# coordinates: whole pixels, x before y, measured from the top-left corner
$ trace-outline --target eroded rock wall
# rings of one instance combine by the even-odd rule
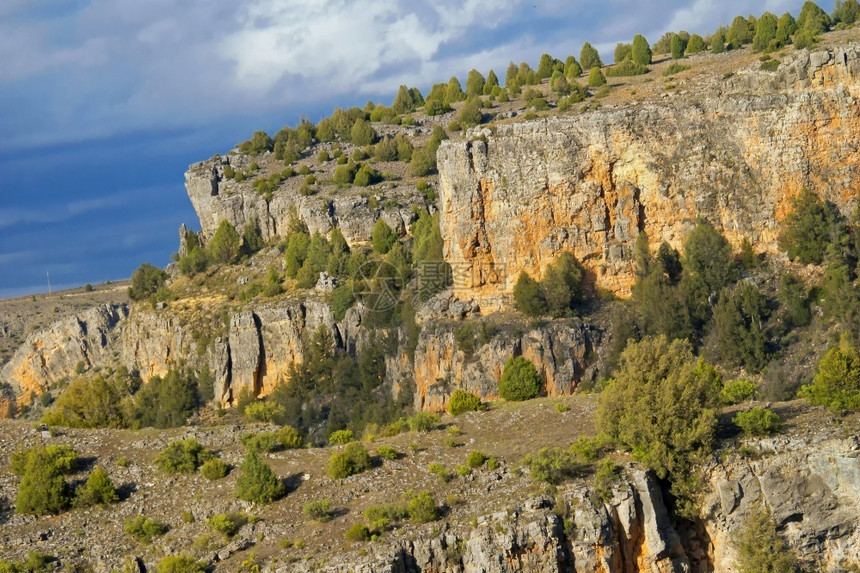
[[[696,92],[667,92],[663,98],[619,107],[498,127],[495,134],[478,130],[469,141],[444,141],[438,152],[441,224],[446,260],[456,267],[455,290],[461,298],[491,300],[510,293],[521,270],[538,278],[559,252],[569,249],[595,274],[597,285],[626,296],[633,281],[633,246],[640,230],[646,232],[653,247],[665,240],[678,249],[696,217],[705,217],[719,228],[736,247],[747,237],[758,251],[774,252],[779,228],[794,195],[807,186],[848,214],[856,204],[860,182],[860,81],[860,47],[853,45],[836,50],[814,53],[798,52],[776,72],[745,70],[726,80],[713,80]]]
[[[599,330],[579,320],[552,322],[541,328],[531,328],[523,323],[519,329],[514,322],[484,342],[479,339],[473,341],[474,348],[467,352],[457,343],[455,331],[462,323],[440,322],[427,322],[422,325],[412,362],[402,352],[386,361],[390,381],[407,380],[414,382],[414,408],[437,412],[444,411],[453,392],[462,389],[487,399],[498,398],[498,386],[507,360],[512,356],[524,356],[536,366],[544,381],[544,390],[547,396],[571,395],[582,381],[594,377],[594,350],[601,337]]]
[[[229,165],[237,169],[246,168],[251,159],[244,155],[230,154],[226,156],[191,165],[185,175],[185,184],[188,195],[200,221],[203,239],[211,239],[221,221],[228,221],[239,231],[250,221],[260,229],[263,238],[267,240],[275,236],[286,236],[291,219],[296,216],[307,225],[310,233],[319,232],[325,236],[337,226],[350,244],[369,241],[376,221],[381,218],[396,232],[405,233],[415,216],[413,207],[423,206],[423,197],[413,188],[397,188],[386,191],[386,200],[381,205],[360,188],[343,189],[328,197],[299,195],[296,181],[285,181],[268,201],[254,190],[250,181],[239,183],[224,177],[224,168]]]
[[[31,334],[0,371],[0,380],[9,383],[21,403],[28,403],[31,396],[39,396],[53,383],[73,375],[78,370],[89,370],[92,366],[103,364],[109,360],[119,331],[116,327],[125,321],[130,309],[125,305],[102,305],[56,322],[47,328]]]

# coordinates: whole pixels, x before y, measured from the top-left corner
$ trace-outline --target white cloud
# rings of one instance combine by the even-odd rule
[[[289,77],[334,91],[361,89],[364,82],[388,68],[410,67],[421,72],[445,43],[460,38],[472,28],[492,28],[510,8],[505,2],[470,0],[464,2],[413,2],[365,0],[321,3],[313,0],[257,0],[249,5],[240,19],[242,28],[221,43],[221,56],[235,64],[236,80],[250,92],[268,91]]]

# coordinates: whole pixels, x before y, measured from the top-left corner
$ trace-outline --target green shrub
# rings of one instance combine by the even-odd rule
[[[50,445],[48,446],[38,446],[14,452],[10,455],[10,464],[12,472],[21,478],[16,499],[15,513],[41,515],[59,513],[68,507],[71,501],[69,487],[63,476],[72,473],[77,467],[78,453],[67,445]]]
[[[353,431],[346,429],[344,430],[338,430],[331,433],[329,437],[329,443],[335,445],[344,445],[350,442],[355,441],[355,437]]]
[[[202,464],[200,469],[201,473],[205,478],[213,481],[225,477],[229,472],[229,466],[219,458],[213,457]]]
[[[755,286],[745,280],[730,288],[723,289],[713,312],[716,353],[723,362],[733,366],[743,365],[749,370],[759,372],[769,361],[770,354],[767,347],[769,338],[767,332],[763,327],[770,313],[767,300]]]
[[[255,433],[245,433],[240,436],[240,440],[242,444],[248,451],[265,452],[270,452],[275,450],[279,444],[276,434],[270,431]]]
[[[595,474],[595,478],[594,492],[603,503],[610,503],[612,495],[611,486],[616,481],[620,474],[621,469],[610,459],[603,459],[598,465]]]
[[[327,472],[332,479],[342,479],[362,472],[371,468],[371,459],[366,449],[359,442],[351,442],[345,446],[343,450],[332,454],[327,467]]]
[[[247,517],[243,514],[238,512],[230,512],[228,513],[216,514],[207,520],[207,526],[214,531],[222,534],[227,537],[233,537],[248,521]]]
[[[160,470],[169,473],[191,473],[197,470],[204,462],[213,457],[213,453],[201,446],[195,438],[188,438],[185,440],[177,440],[169,443],[167,447],[155,458],[154,463]]]
[[[777,71],[780,65],[780,61],[772,59],[762,62],[760,65],[760,69],[764,71]]]
[[[477,395],[461,389],[457,389],[452,394],[449,400],[448,410],[451,415],[457,416],[468,411],[476,411],[481,410],[483,406],[480,399]]]
[[[184,555],[166,556],[159,561],[156,567],[157,573],[204,573],[206,570],[203,563],[196,560],[192,557]]]
[[[582,463],[590,463],[596,461],[600,456],[600,451],[603,446],[602,441],[597,438],[589,438],[581,436],[570,446],[569,451],[574,459]]]
[[[434,498],[430,492],[425,490],[415,495],[411,496],[407,503],[407,512],[410,520],[416,523],[426,523],[434,521],[438,518],[438,514]]]
[[[438,428],[440,422],[439,417],[428,412],[421,411],[408,418],[407,422],[410,430],[421,433],[426,433],[434,430]]]
[[[0,573],[46,573],[54,570],[51,564],[57,559],[37,551],[29,551],[26,561],[20,562],[11,562],[0,558]]]
[[[499,466],[500,464],[498,459],[494,457],[489,457],[486,463],[486,465],[487,469],[492,470],[496,470]]]
[[[389,460],[396,460],[400,455],[398,451],[394,448],[390,446],[380,446],[377,451],[377,453],[381,458]]]
[[[620,446],[631,450],[635,458],[654,470],[660,478],[667,478],[672,482],[671,491],[678,501],[679,514],[692,517],[696,514],[696,500],[702,488],[697,467],[711,454],[717,420],[716,410],[721,384],[720,376],[714,368],[694,356],[689,342],[680,340],[668,341],[665,336],[645,338],[639,342],[629,344],[622,353],[615,375],[601,395],[597,415],[597,426]]]
[[[220,224],[208,246],[210,257],[217,263],[228,264],[234,262],[240,254],[241,238],[233,225],[228,221],[224,220]]]
[[[548,311],[554,316],[559,317],[571,315],[575,308],[585,300],[584,282],[585,276],[585,270],[573,254],[567,251],[563,251],[555,259],[546,269],[540,286]]]
[[[652,60],[652,51],[645,37],[640,34],[636,34],[633,39],[630,54],[631,61],[643,67],[651,64]]]
[[[841,339],[838,345],[828,351],[819,363],[817,371],[812,384],[802,387],[799,395],[806,398],[813,404],[826,406],[833,411],[837,412],[847,410],[860,410],[860,354],[846,336]]]
[[[689,39],[687,45],[685,52],[686,55],[690,55],[700,53],[706,50],[707,46],[701,36],[697,34],[692,34]]]
[[[370,123],[362,119],[358,119],[353,125],[350,131],[350,138],[352,143],[357,146],[365,146],[373,144],[378,136],[376,132],[370,124]]]
[[[796,569],[796,556],[787,546],[777,533],[776,525],[766,508],[762,507],[753,512],[744,520],[742,530],[737,534],[732,536],[732,541],[737,549],[737,560],[736,564],[740,573],[758,573],[762,572],[777,573],[793,573]]]
[[[731,246],[724,236],[706,220],[698,219],[693,230],[688,233],[684,243],[683,272],[680,287],[686,301],[687,310],[692,318],[700,327],[710,320],[712,313],[712,299],[718,295],[724,287],[736,280],[737,276],[736,266],[732,254]]]
[[[374,252],[382,254],[386,254],[396,242],[397,238],[393,231],[390,227],[381,217],[376,223],[372,231],[372,244]]]
[[[816,193],[804,188],[792,201],[792,210],[783,221],[781,231],[778,238],[778,244],[788,255],[791,259],[795,259],[804,264],[821,264],[829,242],[834,221],[833,211],[821,199]]]
[[[260,400],[247,405],[244,409],[244,416],[253,420],[264,422],[272,422],[273,420],[283,416],[285,412],[283,407],[275,402],[270,400]]]
[[[508,358],[499,385],[499,395],[507,401],[522,401],[537,397],[540,393],[542,385],[542,379],[534,365],[526,358],[520,356]]]
[[[348,541],[369,541],[371,538],[371,533],[367,526],[360,524],[355,524],[346,530],[345,537]]]
[[[128,397],[128,391],[124,380],[110,379],[98,375],[92,378],[84,377],[75,378],[65,389],[42,418],[42,423],[52,426],[62,426],[80,428],[91,428],[104,427],[117,428],[126,426],[129,420],[123,401]]]
[[[439,463],[430,463],[428,466],[428,471],[436,475],[440,478],[443,483],[448,483],[452,479],[452,475],[449,470]]]
[[[664,69],[663,76],[666,77],[671,76],[691,69],[691,66],[678,63],[672,63],[665,71]]]
[[[587,84],[590,87],[600,87],[606,85],[607,81],[604,75],[599,68],[592,68],[590,72],[588,77]]]
[[[579,462],[571,452],[562,448],[554,447],[543,447],[534,454],[527,454],[523,459],[523,464],[528,468],[532,479],[557,485],[569,478],[581,476],[587,471],[588,466]]]
[[[582,70],[589,70],[596,67],[602,67],[603,65],[598,52],[589,42],[585,42],[581,50],[579,61]]]
[[[133,300],[144,300],[155,294],[166,283],[168,276],[166,272],[148,263],[144,263],[134,271],[130,279],[131,283],[129,290],[129,297]]]
[[[240,469],[241,473],[236,482],[236,496],[240,499],[262,504],[270,503],[284,496],[286,492],[285,486],[268,465],[260,459],[257,453],[253,450],[248,452]]]
[[[733,423],[744,431],[745,435],[757,437],[764,437],[772,435],[780,430],[781,424],[781,420],[778,414],[769,409],[756,407],[746,411],[739,412],[733,419]]]
[[[531,278],[529,274],[522,270],[519,276],[513,291],[515,308],[521,312],[534,317],[544,315],[547,311],[547,305],[546,300],[538,282]]]
[[[356,174],[353,182],[355,186],[366,187],[372,185],[380,181],[382,178],[378,172],[370,166],[365,164],[360,167]]]
[[[133,519],[126,520],[124,527],[125,532],[143,543],[148,544],[152,542],[154,538],[162,535],[168,531],[168,526],[158,520],[141,515],[139,515]]]
[[[336,320],[343,320],[347,311],[355,304],[355,288],[351,281],[338,286],[332,291],[330,307]]]
[[[755,383],[745,379],[737,379],[725,383],[720,393],[720,400],[722,404],[729,405],[738,404],[745,401],[753,399],[756,395],[757,387]]]
[[[74,503],[76,507],[85,507],[93,505],[107,505],[119,501],[119,497],[108,474],[101,466],[97,466],[88,477],[85,485],[77,489]]]
[[[800,327],[809,324],[812,317],[809,304],[809,293],[805,282],[794,274],[790,273],[784,273],[780,279],[779,294],[779,302],[782,307],[786,322],[795,327]]]
[[[333,177],[333,183],[342,187],[352,185],[356,174],[358,170],[358,166],[353,163],[348,163],[344,162],[344,164],[340,165],[335,169]]]
[[[406,507],[401,504],[393,503],[389,504],[372,506],[366,509],[363,514],[372,529],[376,531],[382,531],[388,528],[390,524],[400,521],[408,517],[408,512]]]
[[[481,452],[476,450],[471,451],[467,457],[467,463],[468,467],[473,468],[478,468],[484,465],[488,457]]]
[[[606,72],[606,76],[613,77],[627,77],[645,74],[649,71],[647,66],[636,63],[629,59],[608,68]]]
[[[304,443],[302,436],[296,429],[288,425],[284,425],[276,431],[276,437],[281,446],[286,449],[295,449],[303,447]]]
[[[302,511],[307,518],[320,522],[329,522],[334,516],[331,511],[331,500],[327,499],[322,500],[314,500],[303,505]]]

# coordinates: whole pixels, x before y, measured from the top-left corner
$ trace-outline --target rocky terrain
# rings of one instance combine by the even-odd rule
[[[420,435],[413,432],[365,443],[372,453],[387,444],[402,453],[398,460],[377,459],[371,471],[342,480],[332,480],[324,472],[332,447],[269,453],[266,460],[288,485],[288,496],[272,505],[256,506],[234,499],[236,468],[225,478],[211,482],[199,475],[163,474],[151,464],[155,456],[172,439],[194,437],[230,464],[239,465],[245,452],[237,440],[242,428],[229,418],[202,418],[187,428],[167,431],[59,430],[51,434],[11,420],[0,423],[0,441],[4,453],[0,459],[0,555],[17,560],[33,548],[55,557],[70,570],[121,571],[130,556],[148,569],[163,555],[180,553],[197,557],[220,571],[235,571],[252,558],[266,571],[392,571],[465,571],[469,572],[560,571],[732,571],[737,551],[731,539],[762,500],[767,503],[790,545],[807,565],[821,571],[845,571],[860,561],[858,489],[860,485],[860,417],[850,416],[834,426],[827,411],[794,403],[775,406],[787,421],[784,433],[771,439],[726,439],[706,470],[706,495],[699,524],[673,519],[655,476],[618,453],[611,454],[624,469],[605,502],[595,497],[594,476],[571,480],[554,487],[534,481],[520,461],[543,446],[567,446],[579,436],[595,433],[590,424],[595,396],[584,395],[571,398],[540,400],[518,405],[494,404],[489,412],[473,412],[443,421],[460,429],[459,434],[442,429]],[[12,514],[17,481],[8,472],[8,452],[37,443],[70,445],[79,451],[88,466],[104,466],[123,495],[121,501],[108,507],[71,511],[56,517],[37,518]],[[361,513],[370,506],[395,501],[409,489],[432,491],[442,514],[439,520],[425,525],[400,524],[376,541],[345,543],[344,532],[352,525],[364,522]],[[453,470],[473,449],[501,459],[498,469],[481,468],[445,483],[427,470],[430,463],[440,463]],[[148,546],[123,533],[123,522],[140,514],[161,520],[171,529]],[[242,511],[257,517],[230,539],[210,530],[205,519],[229,511]],[[322,524],[301,512],[308,501],[330,499],[336,518]],[[559,413],[558,403],[570,408]]]
[[[164,554],[191,554],[219,571],[329,571],[334,572],[735,571],[736,535],[763,503],[770,509],[780,534],[808,570],[845,571],[860,566],[860,419],[856,414],[839,417],[800,401],[774,405],[787,423],[782,434],[766,439],[740,439],[724,410],[718,450],[706,465],[701,514],[692,522],[676,517],[666,482],[619,450],[607,454],[622,470],[607,490],[592,470],[554,486],[533,479],[522,459],[545,446],[567,447],[580,436],[594,436],[595,397],[580,390],[602,383],[612,343],[609,314],[632,291],[636,238],[645,232],[653,250],[663,241],[679,249],[698,216],[709,219],[738,252],[745,238],[774,277],[789,263],[775,241],[793,198],[807,186],[847,217],[858,207],[860,127],[860,34],[856,28],[832,33],[813,51],[786,49],[774,54],[781,64],[769,72],[749,50],[690,59],[692,68],[670,80],[658,79],[669,62],[656,62],[647,77],[610,79],[611,91],[567,113],[532,114],[522,100],[492,104],[486,124],[451,136],[438,150],[438,174],[413,178],[403,162],[375,161],[385,180],[368,187],[329,185],[337,168],[334,143],[316,143],[303,150],[301,162],[318,183],[307,193],[297,177],[284,178],[268,196],[228,172],[254,172],[261,180],[280,173],[285,164],[268,151],[253,157],[235,150],[191,166],[184,177],[188,194],[200,220],[199,244],[209,244],[223,220],[238,230],[255,225],[267,244],[253,256],[189,275],[170,265],[167,298],[130,302],[124,292],[105,290],[0,302],[0,414],[21,419],[0,421],[0,558],[23,559],[32,548],[54,556],[69,570],[148,571]],[[401,453],[393,461],[376,455],[372,471],[334,481],[324,471],[333,447],[277,451],[265,457],[289,491],[282,501],[259,507],[234,499],[235,475],[245,451],[238,438],[247,431],[262,431],[235,412],[241,394],[264,398],[290,379],[296,366],[309,362],[308,340],[322,328],[342,354],[355,358],[386,343],[380,387],[388,396],[409,397],[415,411],[444,412],[457,388],[492,402],[490,410],[443,420],[460,431],[411,432],[366,441],[372,453],[387,445]],[[284,269],[284,240],[297,224],[326,236],[336,227],[354,249],[369,245],[377,220],[385,221],[404,245],[413,246],[410,226],[423,213],[438,214],[444,256],[454,282],[448,289],[416,300],[413,317],[398,307],[395,318],[382,324],[362,299],[339,315],[333,308],[335,279],[324,272],[315,288],[301,289],[293,279],[281,279],[273,296],[247,295],[250,285]],[[75,377],[110,372],[121,366],[139,374],[144,382],[179,368],[212,373],[215,398],[179,430],[82,430],[38,427],[33,422]],[[76,481],[95,465],[104,466],[121,492],[120,503],[37,518],[13,513],[18,481],[9,471],[10,452],[37,444],[71,444],[85,459]],[[513,309],[513,285],[523,270],[538,280],[563,251],[573,252],[586,269],[589,299],[578,315],[532,318]],[[368,507],[401,499],[406,491],[432,491],[441,517],[429,524],[398,523],[374,541],[345,543],[345,533]],[[228,477],[210,482],[199,475],[164,475],[151,464],[172,439],[194,437],[235,468]],[[524,356],[538,369],[544,398],[519,405],[498,400],[503,368],[511,356]],[[808,373],[835,335],[823,321],[792,337],[781,359]],[[415,126],[374,125],[381,136],[405,135],[418,148],[457,116],[453,112],[433,119],[417,113]],[[499,467],[477,469],[443,483],[427,466],[439,462],[453,471],[472,449],[500,459]],[[123,520],[149,515],[170,525],[167,534],[146,546],[123,532]],[[206,519],[233,510],[252,517],[234,537],[225,537],[207,528]],[[333,520],[320,524],[304,515],[303,505],[326,498],[333,507]],[[822,275],[822,267],[791,265],[811,283]],[[191,238],[182,227],[178,254],[187,254]],[[350,156],[364,149],[340,142],[337,149]],[[736,377],[765,376],[738,368]],[[546,83],[536,88],[553,99]]]

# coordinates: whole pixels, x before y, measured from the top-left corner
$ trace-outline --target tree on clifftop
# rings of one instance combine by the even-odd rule
[[[241,238],[233,225],[228,221],[224,219],[220,224],[209,246],[210,254],[211,258],[216,262],[225,264],[233,262],[238,256],[240,252],[241,242]]]
[[[645,37],[639,34],[634,36],[631,55],[634,62],[644,66],[650,65],[652,60],[652,51]]]
[[[164,271],[148,263],[144,263],[138,269],[134,271],[131,277],[131,285],[129,289],[129,297],[133,300],[143,300],[156,293],[160,287],[164,285],[167,279],[167,273]]]
[[[589,70],[595,67],[602,67],[603,65],[598,52],[589,42],[585,42],[581,50],[579,62],[583,70]]]

